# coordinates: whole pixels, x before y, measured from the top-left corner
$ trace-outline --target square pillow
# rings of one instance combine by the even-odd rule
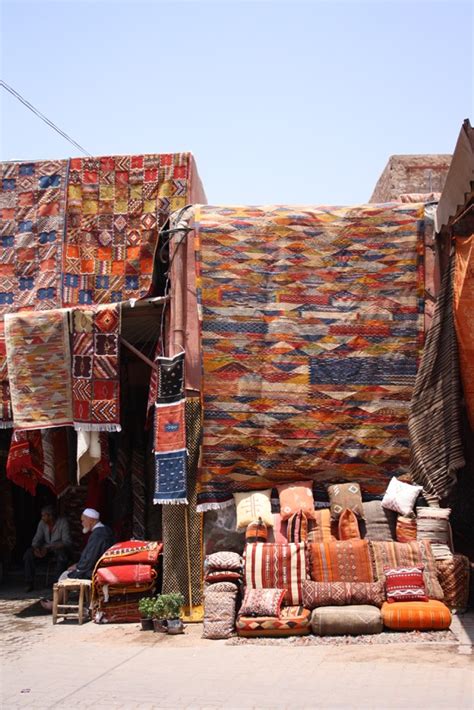
[[[259,517],[270,528],[273,524],[273,518],[271,506],[271,489],[266,490],[238,493],[233,494],[236,505],[237,521],[237,529],[246,529],[250,523],[258,521]]]
[[[362,537],[370,540],[383,541],[396,540],[396,527],[397,513],[391,510],[384,508],[380,500],[372,500],[374,501],[363,502],[363,508],[365,520],[361,522]]]
[[[361,539],[357,517],[354,512],[349,509],[345,509],[341,514],[339,518],[338,529],[338,536],[339,540]]]
[[[443,591],[438,579],[436,564],[429,540],[422,540],[405,543],[374,541],[369,542],[370,547],[375,579],[379,580],[384,578],[384,570],[400,567],[423,567],[423,572],[426,591],[427,596],[431,599],[442,601],[444,597]]]
[[[308,517],[313,517],[314,513],[314,501],[311,481],[281,485],[277,487],[280,501],[280,513],[282,520],[287,520],[292,515],[296,513],[300,510],[304,512]]]
[[[307,577],[307,563],[304,543],[296,544],[251,543],[246,545],[245,556],[245,569],[244,574],[246,587],[252,589],[285,589],[287,593],[285,600],[286,605],[300,605],[302,601],[302,583]]]
[[[410,601],[429,602],[426,592],[423,575],[423,567],[416,567],[403,567],[385,570],[385,581],[387,602],[392,603],[406,601]]]
[[[310,566],[310,573],[312,581],[325,582],[374,582],[368,542],[364,540],[348,540],[323,543],[308,543],[307,548]]]
[[[413,511],[416,501],[422,490],[422,486],[406,484],[392,477],[382,500],[382,506],[386,508],[394,511],[404,516],[409,516]]]
[[[241,572],[243,568],[243,558],[238,553],[225,551],[221,551],[206,556],[204,564],[205,571],[209,572],[225,570],[226,571],[234,571]]]
[[[274,589],[269,588],[265,589],[246,589],[244,599],[238,615],[259,617],[263,616],[270,617],[280,617],[282,603],[286,593],[286,589]]]
[[[329,486],[328,491],[330,504],[331,518],[338,519],[344,509],[348,508],[363,520],[364,516],[360,486],[356,483],[348,483],[344,484],[337,484]]]
[[[431,544],[432,549],[435,559],[444,559],[452,557],[452,534],[449,519],[451,510],[448,508],[417,507],[417,521],[416,519],[417,530],[416,539],[421,540],[429,540]]]

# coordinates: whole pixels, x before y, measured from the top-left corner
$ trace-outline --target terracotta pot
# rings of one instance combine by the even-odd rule
[[[153,628],[155,632],[164,633],[168,632],[167,631],[167,621],[162,619],[153,619]]]
[[[149,618],[141,618],[141,626],[142,630],[146,631],[149,630],[153,630],[154,626],[153,623],[153,619]]]

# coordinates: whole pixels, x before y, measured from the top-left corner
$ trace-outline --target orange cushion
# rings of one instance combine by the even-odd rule
[[[310,531],[308,535],[308,541],[313,542],[329,542],[337,539],[332,535],[331,524],[331,517],[329,508],[315,511],[314,514],[314,518],[315,524],[313,530]]]
[[[312,581],[327,582],[374,582],[373,574],[367,540],[350,540],[308,544],[307,549],[310,565],[310,573]]]
[[[280,514],[282,520],[288,520],[294,514],[301,510],[304,513],[309,517],[313,517],[315,512],[314,507],[314,501],[311,481],[303,481],[295,483],[285,484],[277,487],[280,501]]]
[[[338,529],[338,536],[340,540],[361,539],[357,517],[353,511],[348,508],[344,509],[339,518]]]
[[[445,630],[449,628],[452,618],[449,610],[446,605],[439,601],[435,600],[430,600],[427,602],[406,602],[384,603],[381,610],[382,618],[384,624],[387,628],[406,631],[417,630]]]

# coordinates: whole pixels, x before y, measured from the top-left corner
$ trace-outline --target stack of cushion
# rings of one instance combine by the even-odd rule
[[[206,557],[204,565],[205,569],[204,608],[203,638],[214,639],[222,639],[230,637],[234,633],[237,602],[240,592],[240,588],[243,577],[242,571],[243,561],[238,553],[224,551],[211,554]]]

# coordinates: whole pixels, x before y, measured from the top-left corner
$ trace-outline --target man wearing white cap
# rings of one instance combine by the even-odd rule
[[[97,510],[90,508],[86,508],[81,515],[82,530],[84,534],[91,533],[78,562],[61,574],[58,581],[62,581],[69,578],[76,579],[91,579],[96,563],[103,554],[113,543],[113,534],[111,529],[100,521],[100,515]],[[41,600],[42,607],[49,610],[53,609],[51,600]]]

